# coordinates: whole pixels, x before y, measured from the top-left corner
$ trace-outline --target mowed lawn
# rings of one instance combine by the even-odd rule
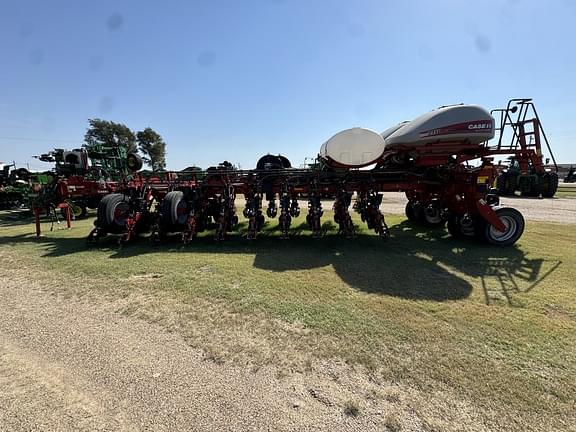
[[[433,393],[447,391],[485,413],[485,423],[515,430],[539,429],[564,430],[574,427],[576,392],[576,224],[547,224],[528,221],[524,236],[515,247],[497,248],[479,243],[453,240],[444,229],[428,230],[409,224],[403,216],[388,216],[392,237],[387,243],[367,230],[355,214],[358,236],[351,240],[339,236],[330,211],[325,211],[325,238],[311,239],[302,216],[293,223],[294,238],[281,241],[275,221],[268,222],[257,241],[249,241],[234,233],[225,243],[214,243],[209,232],[187,247],[174,240],[154,247],[145,238],[119,247],[114,238],[103,239],[97,247],[87,247],[85,240],[94,219],[75,222],[73,230],[46,230],[44,239],[35,240],[32,226],[4,217],[0,229],[0,265],[30,270],[30,278],[40,278],[49,290],[90,299],[94,296],[123,301],[120,312],[151,321],[182,334],[192,345],[203,349],[215,361],[243,363],[255,368],[272,365],[288,373],[294,370],[305,371],[317,361],[343,361],[365,369],[379,378]]]

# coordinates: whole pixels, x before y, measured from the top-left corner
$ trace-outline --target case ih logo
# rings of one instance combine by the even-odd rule
[[[490,129],[492,128],[492,124],[491,122],[489,123],[485,123],[469,124],[468,126],[468,130],[488,129]]]
[[[440,128],[424,131],[419,133],[419,137],[422,138],[437,136],[442,135],[447,135],[463,133],[480,133],[489,131],[493,129],[493,122],[491,121],[481,120],[483,121],[474,121],[455,124]]]

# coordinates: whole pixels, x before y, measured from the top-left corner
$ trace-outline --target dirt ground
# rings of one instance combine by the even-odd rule
[[[541,199],[537,198],[526,198],[522,197],[513,198],[507,197],[501,199],[501,206],[506,206],[513,207],[520,211],[527,220],[564,223],[576,223],[576,199],[566,198]],[[407,201],[404,194],[405,193],[393,192],[384,194],[383,204],[381,208],[384,213],[395,214],[403,214],[405,206]]]
[[[301,399],[307,396],[296,380],[280,381],[271,370],[252,373],[249,369],[206,361],[200,351],[192,349],[179,337],[146,322],[121,316],[108,306],[88,304],[51,295],[37,287],[24,286],[21,281],[2,278],[0,292],[0,429],[5,430],[278,430],[305,429],[310,426],[332,428],[346,424],[346,418],[336,409],[320,403],[311,410]]]
[[[181,336],[152,323],[119,313],[121,306],[117,301],[84,299],[64,295],[40,277],[31,277],[26,270],[3,267],[0,271],[0,430],[339,430],[388,430],[417,431],[440,430],[486,430],[474,406],[462,400],[455,400],[447,393],[432,395],[391,382],[374,382],[369,375],[342,364],[317,364],[309,371],[280,371],[271,366],[254,370],[241,364],[220,363],[206,358],[202,350],[190,347]],[[528,220],[576,223],[576,199],[502,199],[503,205],[511,205],[520,210]],[[382,209],[388,213],[403,213],[406,200],[402,194],[386,194]],[[355,416],[356,409],[360,409],[363,415]],[[434,419],[434,428],[427,422]]]
[[[280,371],[273,367],[263,367],[256,370],[241,364],[220,363],[207,359],[202,350],[190,347],[182,337],[159,326],[118,312],[122,307],[121,301],[93,300],[86,301],[51,291],[49,285],[32,281],[23,269],[6,269],[0,272],[0,430],[15,431],[48,430],[68,431],[86,430],[215,431],[223,430],[262,431],[325,430],[384,431],[419,431],[430,430],[421,416],[436,417],[439,424],[481,424],[473,408],[444,394],[437,395],[437,407],[427,401],[428,395],[405,386],[369,379],[368,375],[343,364],[318,364],[310,371]],[[355,410],[362,410],[358,417]]]
[[[513,207],[520,211],[524,216],[526,220],[563,223],[576,223],[576,199],[572,198],[555,198],[549,199],[518,197],[505,197],[501,199],[501,206],[506,206]],[[400,192],[385,192],[381,208],[383,214],[404,214],[407,200],[404,193]],[[333,202],[329,200],[322,203],[325,209],[331,208]],[[307,201],[300,200],[300,206],[303,210],[307,208]]]

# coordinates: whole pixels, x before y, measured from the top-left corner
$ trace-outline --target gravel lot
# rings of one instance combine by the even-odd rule
[[[557,198],[547,199],[518,197],[514,198],[510,197],[501,198],[501,206],[513,207],[522,212],[526,220],[565,223],[576,223],[576,199],[572,198]],[[404,214],[406,204],[407,200],[404,193],[400,192],[385,192],[381,209],[384,214]],[[333,201],[327,200],[323,202],[323,207],[327,209],[331,208]],[[307,209],[307,201],[301,199],[299,202],[302,209]]]
[[[245,365],[223,364],[207,359],[202,350],[190,347],[182,337],[151,323],[118,313],[121,304],[104,299],[85,301],[51,292],[46,283],[34,282],[24,269],[0,269],[0,431],[80,431],[111,430],[134,431],[260,431],[327,430],[382,431],[393,413],[393,422],[401,420],[405,430],[422,430],[422,423],[410,408],[398,406],[398,395],[418,401],[423,397],[413,390],[412,395],[392,384],[375,383],[344,365],[322,366],[309,373],[294,372],[282,377],[274,367],[253,370]],[[355,400],[363,392],[381,392],[389,388],[394,398],[390,403],[384,399],[362,406],[362,416],[356,417],[345,413],[347,400]],[[0,251],[0,264],[4,255]]]
[[[552,222],[567,223],[576,223],[576,199],[566,198],[538,199],[539,198],[501,198],[501,205],[515,208],[521,212],[527,220]],[[403,193],[392,192],[384,195],[383,203],[381,208],[384,213],[395,214],[403,214],[405,206],[407,201]]]

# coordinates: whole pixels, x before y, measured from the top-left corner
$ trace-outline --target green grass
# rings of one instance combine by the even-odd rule
[[[78,221],[72,230],[48,231],[43,239],[34,240],[32,225],[11,223],[0,225],[0,262],[5,265],[36,270],[64,292],[86,296],[102,294],[112,299],[131,298],[133,292],[143,292],[151,301],[133,300],[122,312],[154,321],[186,336],[192,345],[201,347],[219,360],[302,367],[315,359],[337,359],[367,367],[381,378],[431,392],[446,389],[498,417],[510,428],[528,420],[563,429],[574,407],[576,391],[576,252],[576,226],[528,222],[525,234],[515,247],[500,248],[452,239],[444,230],[427,230],[410,225],[402,216],[389,216],[392,238],[386,243],[363,227],[352,241],[340,237],[334,225],[326,221],[324,239],[311,239],[302,217],[293,224],[298,234],[290,240],[280,240],[275,222],[269,223],[256,241],[249,242],[236,233],[225,243],[215,243],[208,233],[189,246],[181,246],[177,240],[155,248],[144,239],[119,247],[113,239],[104,239],[98,247],[88,248],[85,241],[93,220]],[[327,211],[323,220],[329,221],[332,213]]]
[[[560,185],[557,192],[555,196],[559,198],[576,198],[576,187],[574,187],[564,186]]]

